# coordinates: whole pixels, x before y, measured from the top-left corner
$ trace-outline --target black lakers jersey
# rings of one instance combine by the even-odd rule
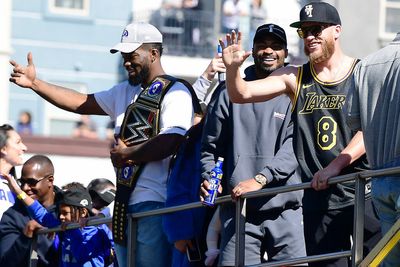
[[[328,83],[319,80],[315,72],[310,63],[305,64],[298,69],[297,87],[293,109],[292,117],[294,124],[294,148],[302,173],[302,178],[303,182],[310,182],[314,174],[328,165],[331,161],[335,159],[351,140],[355,133],[350,130],[346,123],[346,118],[343,109],[346,101],[346,97],[351,81],[351,75],[357,62],[358,61],[354,61],[347,74],[340,80]],[[339,208],[347,206],[352,204],[354,199],[354,182],[348,182],[343,184],[333,185],[328,189],[323,191],[306,190],[304,198],[304,210],[322,210]],[[350,166],[343,170],[341,174],[355,172],[366,168],[365,157],[356,161]]]

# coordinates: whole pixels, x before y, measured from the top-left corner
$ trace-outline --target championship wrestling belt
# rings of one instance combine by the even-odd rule
[[[159,131],[159,125],[160,105],[163,97],[170,87],[174,84],[174,80],[167,79],[168,76],[159,76],[145,89],[141,93],[136,101],[127,107],[122,125],[121,124],[120,138],[127,146],[131,146],[139,144],[157,135]],[[121,245],[126,245],[126,237],[125,233],[127,218],[127,210],[130,196],[136,184],[136,182],[145,164],[127,164],[117,170],[117,187],[115,199],[112,225],[113,229],[113,237],[115,242]]]

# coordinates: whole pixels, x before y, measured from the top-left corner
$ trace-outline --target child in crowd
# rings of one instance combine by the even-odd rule
[[[61,252],[60,266],[67,267],[77,267],[108,266],[112,263],[114,244],[112,240],[112,235],[109,229],[105,224],[95,226],[88,226],[78,229],[67,230],[59,233],[60,244],[58,245]],[[64,230],[69,223],[80,223],[87,220],[91,215],[92,203],[91,197],[85,187],[79,183],[71,183],[63,187],[62,193],[58,202],[58,208],[59,218],[57,219],[50,213],[37,201],[28,196],[9,175],[5,175],[10,188],[26,206],[30,215],[42,225],[48,227],[53,227],[57,226],[61,223]],[[37,229],[30,229],[32,231]]]

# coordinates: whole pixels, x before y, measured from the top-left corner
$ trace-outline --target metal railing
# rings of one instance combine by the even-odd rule
[[[353,229],[353,243],[352,250],[309,256],[293,259],[260,264],[251,266],[266,266],[270,267],[274,266],[291,265],[345,257],[351,257],[352,266],[359,266],[363,259],[363,251],[365,199],[365,190],[366,178],[372,177],[385,176],[400,174],[400,167],[389,168],[377,170],[371,170],[339,176],[329,179],[329,185],[354,180],[355,178],[355,199]],[[240,197],[236,202],[236,230],[235,266],[241,267],[244,266],[245,223],[246,219],[246,200],[251,198],[260,197],[287,192],[307,189],[311,188],[310,183],[303,183],[292,185],[265,189],[247,193]],[[182,205],[143,212],[128,214],[128,241],[127,245],[128,257],[127,262],[129,266],[135,266],[136,224],[137,226],[137,219],[149,216],[165,214],[195,208],[199,208],[204,207],[200,201]],[[111,222],[111,218],[101,218],[103,219],[90,220],[87,225],[96,225]],[[232,201],[230,195],[217,198],[216,205]],[[60,227],[49,229],[42,229],[36,234],[44,234],[61,231]],[[71,229],[80,228],[79,224],[75,223],[68,225],[67,229]],[[368,266],[369,262],[364,261],[362,266]],[[370,257],[372,261],[374,257]]]
[[[196,10],[172,8],[168,9],[161,9],[153,11],[149,11],[133,12],[133,21],[145,21],[151,23],[159,29],[163,36],[163,46],[165,55],[176,56],[201,57],[209,58],[213,57],[216,52],[216,48],[218,37],[220,34],[220,29],[215,24],[213,19],[216,15],[220,16],[220,14],[207,10]]]

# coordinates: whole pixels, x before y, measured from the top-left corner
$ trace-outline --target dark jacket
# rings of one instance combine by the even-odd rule
[[[28,215],[28,211],[21,201],[15,201],[17,202],[3,214],[0,224],[0,266],[15,267],[25,267],[29,266],[30,256],[30,249],[34,239],[26,237],[23,232],[26,225],[32,218]],[[38,235],[37,244],[38,263],[37,264],[38,267],[45,266],[58,266],[58,255],[52,244],[53,244],[53,238],[48,238],[47,235]],[[53,205],[47,210],[55,215],[56,215],[56,206]],[[59,191],[58,187],[55,191]]]

